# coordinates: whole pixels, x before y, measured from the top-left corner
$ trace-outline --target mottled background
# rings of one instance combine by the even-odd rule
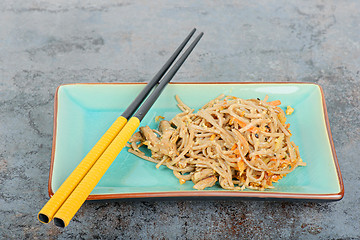
[[[241,238],[266,239],[271,238],[314,239],[360,239],[360,216],[359,187],[360,123],[359,110],[360,94],[359,74],[360,68],[360,2],[356,0],[342,1],[329,0],[287,1],[283,0],[237,1],[121,1],[111,0],[104,3],[95,0],[75,1],[5,0],[0,2],[0,239],[70,239],[159,238],[200,239]],[[89,82],[144,82],[150,79],[184,37],[195,26],[206,34],[173,81],[301,81],[319,83],[324,89],[332,132],[345,186],[345,197],[341,201],[329,203],[306,203],[247,201],[209,201],[99,202],[85,203],[67,228],[59,229],[52,224],[44,225],[37,221],[36,214],[48,198],[47,185],[52,143],[52,125],[54,93],[58,85],[66,83]]]

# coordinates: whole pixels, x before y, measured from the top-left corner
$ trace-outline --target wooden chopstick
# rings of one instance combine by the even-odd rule
[[[85,201],[117,156],[121,151],[129,139],[139,126],[141,121],[147,112],[156,100],[166,85],[173,77],[189,55],[203,35],[202,32],[194,41],[182,56],[169,71],[135,114],[128,122],[93,166],[56,213],[54,217],[54,222],[56,226],[61,227],[67,226],[72,218]]]
[[[38,214],[39,221],[43,223],[49,223],[53,218],[55,214],[61,206],[89,171],[98,159],[123,128],[129,119],[148,95],[154,87],[161,79],[173,63],[188,42],[195,32],[197,30],[194,28],[176,50],[154,77],[145,87],[116,121],[112,125],[105,133],[80,163],[69,176],[55,193],[40,211]]]

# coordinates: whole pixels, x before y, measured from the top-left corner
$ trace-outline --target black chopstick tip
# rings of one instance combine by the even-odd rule
[[[173,66],[159,83],[159,84],[154,90],[135,114],[134,117],[138,118],[141,121],[153,104],[161,93],[164,88],[171,80],[190,54],[200,40],[204,33],[202,31],[195,39]]]
[[[189,34],[187,38],[186,37],[187,41],[188,41],[194,34],[196,30],[196,28],[194,28]]]
[[[196,38],[192,44],[196,45],[200,40],[204,34],[202,31]]]
[[[154,87],[161,79],[175,60],[177,57],[196,31],[196,28],[194,28],[180,45],[173,54],[159,71],[153,78],[145,87],[133,101],[123,113],[121,116],[127,119],[129,119],[144,100],[148,95]]]

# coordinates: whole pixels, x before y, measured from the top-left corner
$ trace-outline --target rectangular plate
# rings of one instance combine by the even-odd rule
[[[323,92],[320,86],[312,83],[176,83],[168,85],[141,123],[141,126],[148,125],[152,128],[157,128],[157,124],[154,120],[155,116],[161,115],[169,120],[181,111],[176,106],[175,94],[179,95],[183,102],[196,110],[210,100],[221,94],[231,95],[245,99],[252,98],[263,98],[269,94],[269,101],[280,99],[284,110],[288,104],[296,110],[291,116],[287,116],[287,122],[291,124],[290,130],[294,134],[291,138],[299,148],[302,159],[307,163],[307,167],[299,167],[278,182],[274,184],[275,188],[262,191],[245,190],[241,191],[233,191],[223,190],[219,185],[200,191],[192,188],[193,184],[190,180],[181,186],[170,169],[163,166],[156,170],[155,164],[139,158],[129,153],[124,149],[118,156],[88,198],[88,200],[107,199],[134,198],[204,197],[266,199],[322,200],[328,201],[339,200],[344,196],[343,183],[331,135]],[[52,155],[48,189],[51,197],[102,135],[121,114],[142,89],[144,84],[127,83],[123,84],[98,83],[94,84],[77,84],[61,85],[57,90],[55,98],[54,130]]]

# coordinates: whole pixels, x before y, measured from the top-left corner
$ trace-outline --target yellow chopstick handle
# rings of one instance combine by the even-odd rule
[[[115,159],[121,151],[127,142],[136,130],[140,124],[140,120],[136,117],[132,117],[101,156],[79,184],[68,198],[57,212],[54,217],[54,221],[59,222],[57,221],[63,222],[59,225],[67,226],[72,218],[84,202],[100,180]]]
[[[127,119],[121,116],[120,116],[105,133],[70,175],[55,193],[41,210],[38,214],[38,218],[40,222],[45,223],[50,222],[55,214],[61,206],[71,193],[84,177],[101,155],[106,149],[124,126],[127,122]]]

